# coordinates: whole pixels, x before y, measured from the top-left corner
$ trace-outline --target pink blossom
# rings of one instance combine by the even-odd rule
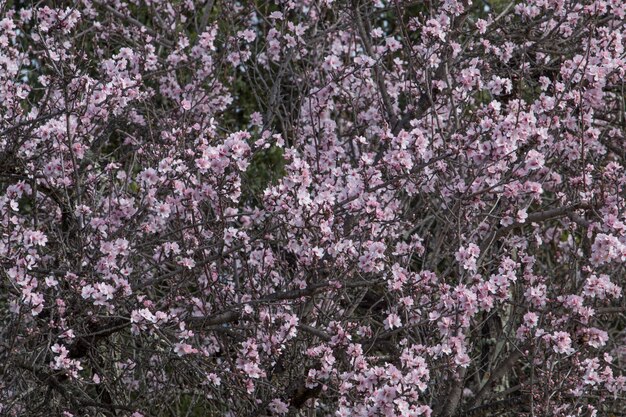
[[[574,352],[574,349],[571,347],[572,341],[569,334],[566,332],[561,331],[557,331],[551,335],[551,339],[553,343],[553,348],[555,352],[565,354],[570,354]]]
[[[182,356],[191,354],[199,352],[198,351],[198,350],[194,348],[189,344],[180,342],[181,343],[176,343],[174,346],[174,351],[178,356]]]
[[[385,328],[389,330],[395,328],[401,327],[402,323],[400,317],[396,314],[391,313],[393,314],[388,315],[384,322],[385,324]]]
[[[110,414],[112,405],[135,417],[168,407],[184,413],[199,405],[207,415],[306,414],[306,409],[339,416],[464,415],[503,401],[510,415],[528,414],[527,394],[536,415],[594,415],[620,408],[626,388],[622,290],[626,249],[626,163],[624,156],[623,104],[625,8],[620,0],[518,0],[511,6],[452,0],[407,4],[378,0],[355,5],[333,1],[222,2],[118,0],[111,2],[6,2],[0,21],[0,234],[2,359],[6,375],[0,382],[0,415],[33,417],[43,397],[50,415],[76,414],[79,405],[92,415]]]
[[[270,410],[273,413],[280,415],[286,415],[289,409],[288,405],[281,400],[279,399],[273,399],[268,406]]]

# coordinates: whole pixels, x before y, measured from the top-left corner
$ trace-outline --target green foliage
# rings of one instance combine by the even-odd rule
[[[264,189],[271,184],[275,184],[281,177],[285,175],[285,162],[282,148],[273,146],[270,148],[258,153],[253,157],[250,165],[244,176],[245,180],[244,185],[244,189],[246,193],[244,200],[255,205],[259,203]]]

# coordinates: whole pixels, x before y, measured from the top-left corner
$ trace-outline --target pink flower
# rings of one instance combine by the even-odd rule
[[[190,354],[196,353],[199,351],[198,350],[194,348],[189,344],[181,342],[174,344],[174,352],[179,356],[184,356]]]
[[[195,261],[193,259],[189,258],[182,258],[179,262],[178,260],[178,264],[188,269],[192,269],[195,265]]]
[[[160,203],[160,202],[155,204],[155,210],[159,216],[163,218],[167,218],[169,217],[171,212],[171,208],[169,204],[167,203]]]
[[[523,320],[524,318],[524,323],[527,327],[532,328],[537,326],[538,322],[538,318],[537,314],[532,312],[529,312],[524,315]]]
[[[283,13],[282,13],[278,11],[273,11],[275,12],[270,13],[269,18],[271,19],[278,20],[282,20],[283,18]]]
[[[394,328],[398,328],[402,326],[402,323],[400,317],[396,314],[393,313],[388,315],[386,319],[384,321],[385,329],[390,330]]]
[[[591,262],[595,265],[602,265],[616,260],[622,262],[626,261],[626,244],[622,243],[616,236],[600,233],[596,237],[594,242],[591,248],[592,250]]]
[[[482,34],[486,33],[487,28],[488,24],[484,19],[477,19],[476,23],[476,27],[478,30],[480,34]]]
[[[603,300],[607,298],[620,298],[622,291],[621,287],[612,282],[609,276],[605,274],[596,275],[592,274],[586,279],[583,294],[588,297]]]
[[[327,71],[334,71],[338,70],[341,66],[341,62],[339,58],[337,56],[333,55],[329,55],[329,56],[325,58],[324,63],[322,66],[323,69]]]
[[[535,150],[531,150],[527,153],[526,160],[526,168],[530,170],[535,170],[539,169],[543,167],[545,163],[545,159],[542,154]]]
[[[253,42],[255,40],[256,36],[255,32],[249,29],[239,32],[238,35],[239,37],[249,43]]]
[[[476,271],[477,266],[476,263],[477,258],[480,253],[480,250],[478,246],[472,243],[471,243],[466,247],[462,247],[457,251],[456,255],[456,259],[462,264],[464,269],[471,271]]]
[[[221,378],[220,378],[214,373],[210,373],[206,375],[209,382],[216,386],[220,386],[221,384]]]
[[[585,333],[588,339],[587,344],[595,348],[599,348],[606,345],[606,344],[609,339],[608,333],[606,331],[596,328],[588,328]]]
[[[24,232],[23,239],[24,244],[28,247],[35,245],[40,246],[45,246],[48,240],[47,236],[43,232],[39,231],[28,230]]]
[[[471,362],[471,361],[470,357],[465,353],[464,352],[457,354],[455,357],[455,363],[460,366],[464,368],[467,368]]]
[[[273,399],[270,403],[268,407],[272,413],[282,415],[284,415],[288,413],[289,409],[288,405],[286,403],[279,399]]]
[[[557,331],[552,334],[551,339],[553,343],[553,350],[557,353],[568,354],[568,355],[574,352],[574,349],[571,347],[572,341],[569,334],[566,332],[561,331]]]

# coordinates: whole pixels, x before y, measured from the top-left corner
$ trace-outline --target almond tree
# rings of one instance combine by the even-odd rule
[[[626,259],[625,82],[626,3],[620,0],[429,0],[249,0],[80,0],[16,1],[0,2],[0,414],[8,416],[458,416],[577,416],[618,415],[626,399],[626,310],[622,295]]]

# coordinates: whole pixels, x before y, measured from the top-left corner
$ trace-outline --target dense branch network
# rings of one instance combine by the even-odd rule
[[[622,295],[626,256],[625,51],[625,2],[618,0],[431,0],[274,0],[270,1],[64,0],[37,2],[0,1],[0,415],[5,416],[423,416],[575,416],[618,415],[626,400],[626,309]]]

